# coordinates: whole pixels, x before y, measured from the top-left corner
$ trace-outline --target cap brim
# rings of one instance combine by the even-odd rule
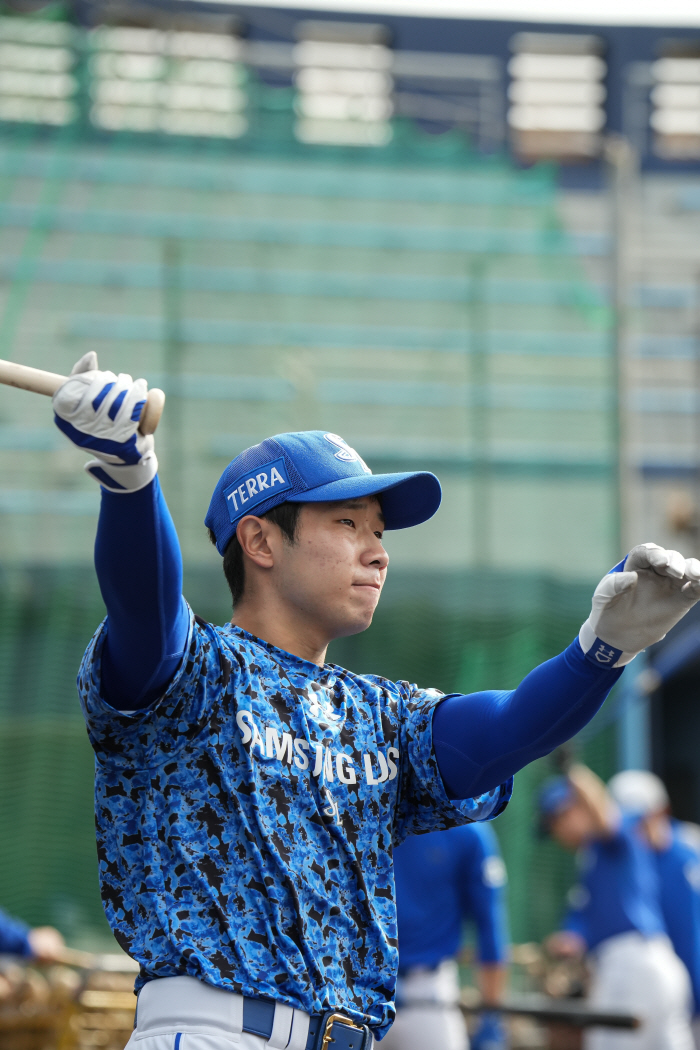
[[[441,500],[441,489],[439,481],[435,475],[429,472],[410,472],[378,475],[360,475],[343,478],[289,497],[289,502],[323,502],[355,499],[365,496],[382,494],[382,508],[386,530],[395,530],[415,526],[431,518],[439,508]]]

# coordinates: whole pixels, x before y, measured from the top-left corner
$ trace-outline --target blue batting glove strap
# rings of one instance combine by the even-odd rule
[[[130,375],[98,370],[96,354],[88,353],[76,364],[70,376],[54,394],[53,401],[56,424],[75,446],[92,452],[97,458],[86,465],[87,472],[104,487],[114,492],[137,491],[151,482],[157,471],[153,437],[142,435],[138,429],[147,394],[147,385],[144,379],[133,380]]]
[[[598,667],[608,667],[612,668],[616,666],[623,655],[623,651],[612,647],[603,642],[598,638],[596,638],[591,647],[585,654],[586,659]]]
[[[509,1040],[507,1030],[500,1013],[494,1011],[482,1013],[477,1029],[470,1039],[471,1050],[507,1050]]]
[[[85,465],[85,469],[101,486],[115,493],[130,492],[138,491],[148,485],[156,475],[158,468],[158,462],[154,452],[150,452],[133,465],[123,465],[106,463],[98,459],[90,461]]]

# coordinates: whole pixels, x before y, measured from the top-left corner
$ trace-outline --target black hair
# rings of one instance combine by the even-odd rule
[[[223,560],[223,571],[231,593],[234,609],[244,593],[245,576],[243,551],[235,533],[225,549]],[[279,527],[284,537],[289,544],[295,544],[299,517],[302,505],[301,503],[284,502],[262,514],[258,517],[271,521]],[[210,528],[209,535],[212,544],[216,545],[216,537]]]

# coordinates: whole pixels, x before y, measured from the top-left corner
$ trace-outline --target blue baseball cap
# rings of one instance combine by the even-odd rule
[[[429,472],[411,472],[374,475],[356,451],[336,434],[319,431],[304,431],[277,435],[243,451],[226,467],[214,491],[204,524],[214,532],[218,552],[223,556],[241,518],[249,514],[261,515],[284,502],[321,502],[353,499],[383,493],[382,506],[386,530],[407,528],[424,522],[434,515],[441,503],[441,488],[437,477]]]
[[[564,811],[575,802],[576,797],[573,787],[566,776],[557,776],[549,779],[542,784],[538,797],[538,806],[540,821],[539,826],[541,834],[547,835],[552,818]]]

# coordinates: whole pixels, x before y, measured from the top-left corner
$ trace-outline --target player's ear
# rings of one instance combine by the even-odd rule
[[[262,568],[271,568],[274,563],[273,551],[269,542],[270,522],[252,515],[248,515],[241,519],[237,527],[237,537],[240,546],[245,555]]]

